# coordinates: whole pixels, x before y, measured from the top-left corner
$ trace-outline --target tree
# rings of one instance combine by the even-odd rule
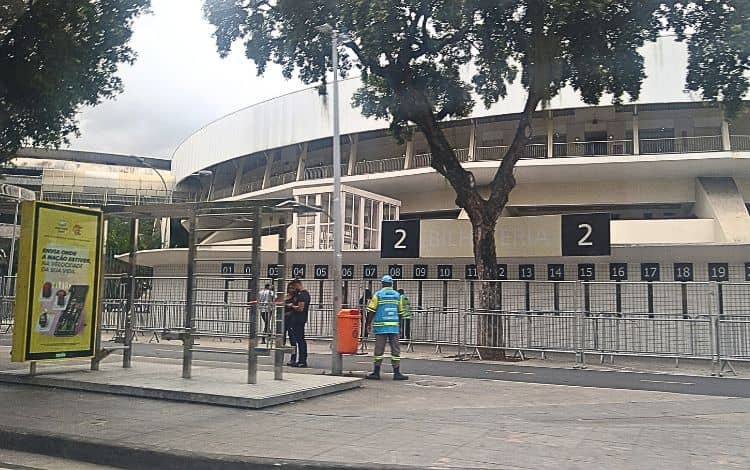
[[[109,219],[107,234],[107,250],[112,256],[130,253],[130,219],[114,217]],[[161,245],[160,219],[141,219],[139,223],[138,238],[138,249],[143,250],[158,249]]]
[[[115,74],[120,63],[132,63],[136,55],[127,44],[131,36],[131,26],[135,17],[147,10],[151,0],[6,0],[0,8],[0,162],[10,158],[22,145],[55,146],[67,142],[67,136],[78,131],[75,115],[82,106],[93,106],[105,99],[113,97],[123,89],[121,81]]]
[[[327,23],[347,35],[339,70],[344,76],[354,67],[360,71],[362,84],[354,99],[365,115],[390,120],[392,132],[400,137],[413,125],[424,134],[432,154],[431,166],[449,181],[456,194],[456,205],[465,210],[472,224],[474,257],[480,279],[494,279],[496,271],[495,227],[515,183],[513,171],[532,135],[532,114],[568,85],[578,91],[587,104],[597,104],[606,93],[618,104],[626,97],[637,100],[645,72],[639,48],[667,31],[689,44],[688,88],[710,100],[721,99],[734,111],[748,88],[749,22],[750,0],[639,1],[625,0],[286,0],[204,0],[204,14],[214,26],[218,52],[225,57],[237,39],[243,39],[247,57],[256,63],[260,75],[270,61],[281,65],[287,79],[296,71],[304,83],[324,82],[331,66],[330,39],[316,27]],[[514,137],[489,187],[479,188],[471,172],[462,167],[441,126],[446,119],[468,116],[479,98],[487,107],[507,96],[509,84],[519,79],[526,93]],[[480,296],[481,306],[489,310],[496,306],[497,292],[492,283],[484,284]],[[497,336],[498,325],[484,327],[486,343]],[[474,70],[467,77],[462,68]]]

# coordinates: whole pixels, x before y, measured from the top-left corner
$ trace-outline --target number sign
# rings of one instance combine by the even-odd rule
[[[369,264],[363,266],[363,278],[368,279],[374,279],[378,277],[378,269],[377,265]]]
[[[465,266],[465,279],[470,280],[474,280],[478,279],[478,275],[477,266],[474,264],[470,264]]]
[[[660,267],[659,263],[641,263],[641,281],[660,281]]]
[[[235,270],[235,264],[233,263],[221,263],[221,274],[234,274]]]
[[[244,274],[248,275],[252,275],[253,273],[253,269],[252,264],[244,264],[243,271]]]
[[[729,274],[728,263],[709,263],[708,265],[709,281],[725,282],[729,281]]]
[[[420,264],[418,264],[413,266],[413,278],[416,279],[427,279],[428,277],[428,265]]]
[[[273,279],[275,279],[279,277],[279,266],[276,264],[268,264],[267,269],[267,277]]]
[[[314,265],[314,278],[317,279],[328,279],[329,273],[329,266],[327,265]]]
[[[354,277],[354,265],[346,264],[348,265],[342,265],[342,279],[349,280],[353,279]]]
[[[304,264],[293,264],[292,269],[292,277],[296,279],[304,279],[306,274],[306,265]]]
[[[439,265],[437,266],[438,274],[438,279],[452,279],[453,275],[453,266],[451,265]]]
[[[609,268],[609,276],[610,280],[615,281],[627,281],[628,277],[628,268],[627,263],[610,263]]]
[[[518,266],[519,280],[535,280],[535,266],[532,264],[522,264]]]
[[[750,281],[750,263],[745,263],[745,279],[746,281]]]
[[[595,265],[590,263],[585,263],[583,264],[579,264],[577,268],[578,274],[578,281],[595,281]]]
[[[564,281],[564,264],[547,264],[547,279],[550,281]]]
[[[692,263],[675,263],[673,268],[674,270],[674,280],[682,282],[689,282],[694,280],[694,268]]]
[[[381,232],[381,258],[418,258],[420,254],[420,220],[403,220],[401,221],[383,221]]]
[[[562,216],[562,256],[607,256],[611,254],[610,239],[610,213],[593,213],[591,214],[571,214]]]
[[[403,266],[399,264],[393,264],[388,266],[388,274],[394,279],[402,279],[403,277]]]

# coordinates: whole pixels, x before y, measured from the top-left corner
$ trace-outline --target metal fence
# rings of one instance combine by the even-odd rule
[[[635,282],[529,281],[515,280],[487,281],[422,279],[418,280],[397,280],[395,287],[404,290],[410,300],[413,316],[402,323],[402,337],[408,346],[420,344],[457,347],[461,354],[483,356],[483,351],[496,350],[520,354],[530,351],[575,353],[580,362],[587,355],[601,355],[707,359],[716,363],[750,360],[750,283],[688,282]],[[248,277],[241,275],[202,275],[195,278],[195,331],[197,335],[237,338],[248,337],[251,300],[248,296]],[[185,328],[185,276],[144,276],[137,277],[132,319],[135,331],[157,341],[161,333]],[[333,285],[331,280],[303,280],[311,296],[307,337],[330,340],[335,316],[332,307]],[[102,308],[102,329],[117,338],[124,332],[130,282],[127,276],[107,275],[104,281]],[[344,280],[343,307],[362,309],[379,285],[378,280]],[[4,278],[0,284],[0,333],[12,329],[14,278]],[[494,295],[494,309],[481,309],[483,295]]]

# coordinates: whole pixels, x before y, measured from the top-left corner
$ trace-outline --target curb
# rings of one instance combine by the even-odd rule
[[[415,470],[413,466],[378,464],[350,464],[335,462],[283,459],[274,459],[261,457],[206,453],[172,449],[149,448],[135,445],[125,445],[109,442],[86,440],[80,437],[9,427],[0,427],[0,449],[5,449],[127,469],[159,468],[161,470],[183,470],[187,468],[199,468],[207,470],[250,470],[276,468],[291,470],[304,469],[359,470],[371,469],[392,470]]]

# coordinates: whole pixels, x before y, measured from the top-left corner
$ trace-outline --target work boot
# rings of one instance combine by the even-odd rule
[[[376,365],[374,368],[373,372],[367,376],[366,375],[366,379],[375,380],[380,380],[380,366]]]
[[[397,368],[394,368],[393,376],[393,380],[403,381],[405,380],[409,380],[409,376],[404,375],[400,372],[400,368],[396,367]]]
[[[286,365],[290,367],[297,367],[297,359],[296,355],[292,355],[290,359],[290,363],[289,361]]]

